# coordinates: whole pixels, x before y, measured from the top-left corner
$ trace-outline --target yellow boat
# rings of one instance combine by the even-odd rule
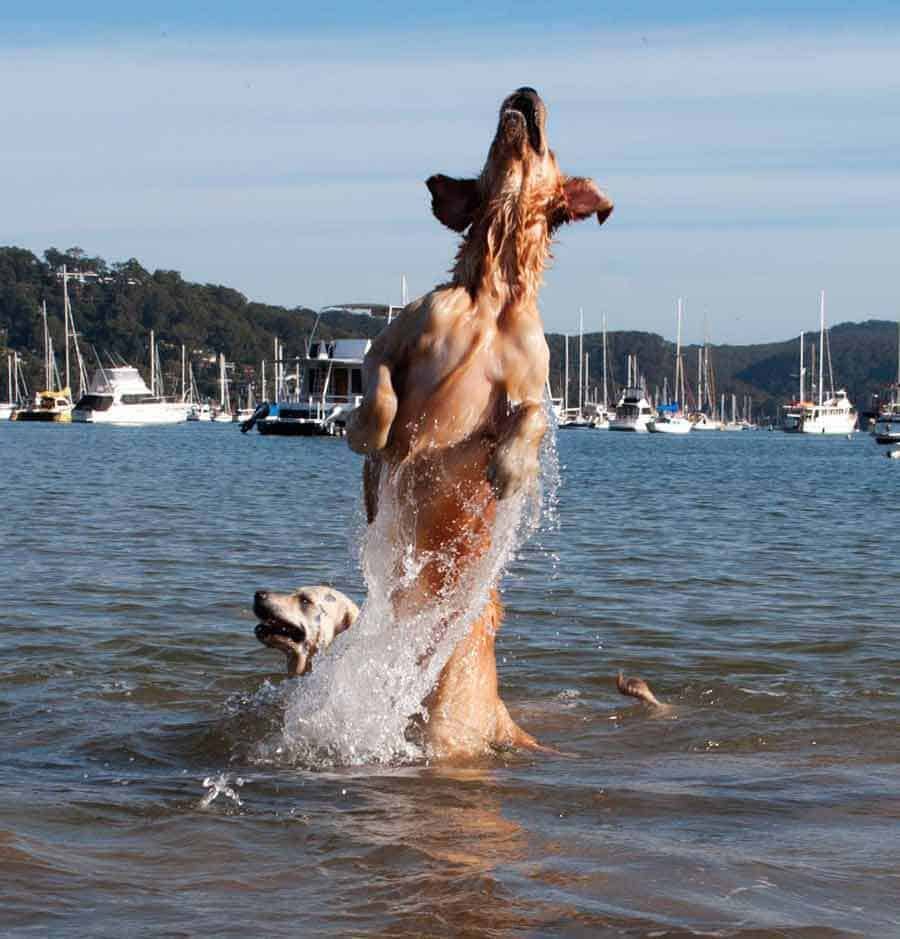
[[[11,420],[20,421],[70,423],[72,418],[73,403],[69,387],[55,391],[47,390],[36,393],[34,402],[27,407],[18,409],[11,415]]]

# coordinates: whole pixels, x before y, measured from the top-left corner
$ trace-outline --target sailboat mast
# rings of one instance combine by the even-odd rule
[[[265,365],[265,361],[264,358],[261,362],[261,384],[262,400],[263,402],[267,401],[267,385]]]
[[[52,352],[50,346],[50,341],[47,318],[46,301],[42,301],[42,309],[44,340],[45,360],[44,364],[45,376],[45,388],[49,391],[53,391],[53,379],[51,363]]]
[[[12,353],[8,352],[7,356],[8,374],[8,401],[13,402],[12,383]]]
[[[563,408],[564,414],[568,409],[569,368],[569,345],[568,347],[569,338],[568,334],[565,334],[565,347],[564,362],[565,360],[563,399]]]
[[[584,402],[586,406],[589,402],[589,354],[585,353],[584,356]]]
[[[276,401],[280,395],[279,348],[279,340],[277,336],[274,339],[274,360],[273,364],[274,368],[274,380],[273,397]]]
[[[65,349],[65,369],[66,387],[70,389],[70,370],[69,347],[69,300],[67,286],[68,277],[67,272],[67,266],[63,264],[62,271],[62,275],[64,299],[64,327]]]
[[[675,384],[674,393],[678,399],[677,403],[681,409],[683,378],[682,373],[681,350],[682,310],[682,300],[680,297],[677,302],[677,330],[676,349],[675,372]]]
[[[186,376],[186,348],[184,344],[181,345],[181,381],[182,393],[181,397],[183,402],[187,401]]]
[[[603,377],[603,409],[606,410],[608,406],[607,368],[607,320],[605,312],[602,320],[603,330],[603,363],[602,367]],[[898,370],[900,370],[900,364],[898,364]]]
[[[151,381],[150,386],[152,395],[156,396],[156,382],[155,359],[155,339],[154,330],[150,329],[150,371]]]
[[[583,310],[579,307],[579,381],[578,404],[578,411],[580,416],[583,405]]]
[[[799,383],[800,381],[799,401],[802,402],[805,400],[805,376],[804,359],[805,333],[801,331],[800,336],[800,368]]]
[[[824,328],[825,290],[820,291],[820,334],[819,357],[819,390],[818,401],[820,408],[823,404],[824,364]]]
[[[698,395],[697,410],[702,411],[704,402],[703,379],[703,347],[698,347],[698,376],[697,383]]]

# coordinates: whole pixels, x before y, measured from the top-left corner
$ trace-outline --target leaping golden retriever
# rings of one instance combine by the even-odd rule
[[[450,587],[489,549],[497,505],[536,480],[540,444],[547,428],[543,402],[549,358],[537,301],[554,231],[562,224],[595,216],[601,224],[613,210],[612,201],[589,179],[562,174],[547,142],[545,106],[535,89],[523,87],[510,94],[501,104],[498,128],[479,178],[462,180],[438,174],[427,179],[436,218],[454,231],[464,233],[450,281],[409,304],[373,344],[364,363],[364,400],[347,427],[350,447],[365,456],[364,487],[368,521],[377,517],[379,480],[386,473],[396,488],[400,517],[396,530],[422,564],[413,586],[395,594],[394,607],[403,622]],[[426,745],[434,756],[460,756],[506,747],[539,747],[511,718],[498,693],[494,643],[502,612],[497,592],[451,654],[427,703]]]

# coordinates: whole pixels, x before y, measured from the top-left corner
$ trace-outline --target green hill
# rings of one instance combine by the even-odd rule
[[[170,388],[175,388],[180,371],[180,345],[186,346],[203,391],[212,392],[216,374],[211,358],[220,351],[236,364],[237,381],[249,380],[261,360],[271,359],[274,338],[279,336],[289,357],[301,353],[317,314],[304,306],[289,308],[253,302],[228,286],[186,282],[177,271],[148,271],[135,259],[112,264],[74,248],[66,252],[48,249],[42,259],[19,247],[0,247],[0,355],[7,347],[23,354],[31,389],[41,383],[42,330],[41,305],[45,300],[55,349],[63,349],[63,293],[57,271],[63,266],[86,274],[85,283],[71,282],[69,288],[74,316],[90,371],[96,355],[115,355],[143,367],[148,361],[149,331],[156,331]],[[742,346],[720,345],[710,347],[717,389],[727,394],[752,395],[755,413],[774,415],[779,405],[792,396],[797,385],[798,342],[796,337],[787,341]],[[835,325],[829,334],[835,378],[860,408],[897,374],[897,325],[887,320]],[[608,333],[608,356],[611,383],[624,384],[626,354],[635,353],[650,388],[662,387],[664,375],[672,376],[673,343],[656,334],[638,331],[620,331]],[[384,319],[331,310],[323,315],[316,335],[325,339],[376,335]],[[601,380],[602,336],[592,332],[583,338],[592,386]],[[564,337],[550,333],[552,387],[558,395],[562,385]],[[577,395],[577,339],[570,341],[570,394]],[[696,381],[697,346],[684,349],[689,383]]]

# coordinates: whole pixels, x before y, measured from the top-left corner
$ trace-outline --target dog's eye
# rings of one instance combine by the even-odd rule
[[[300,594],[298,598],[300,604],[303,609],[308,609],[313,603],[312,599],[308,595],[304,594]]]

